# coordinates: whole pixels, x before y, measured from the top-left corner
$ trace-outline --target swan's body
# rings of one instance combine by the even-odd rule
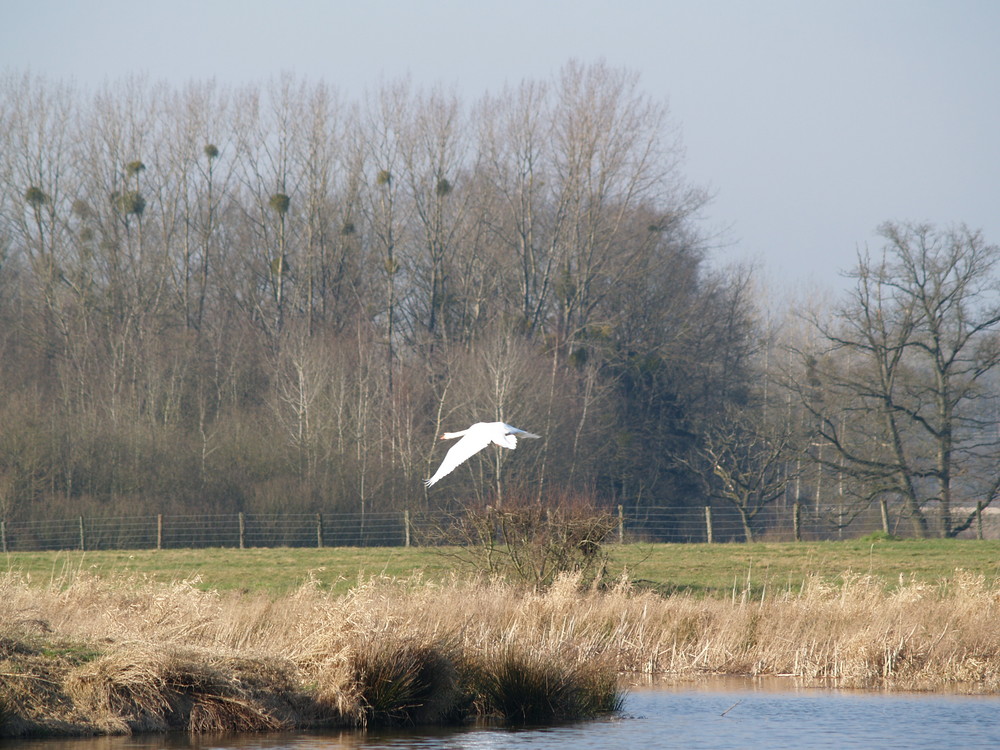
[[[425,481],[425,485],[429,487],[451,472],[462,463],[491,443],[510,449],[515,449],[517,445],[517,436],[524,438],[539,438],[540,436],[517,428],[502,422],[479,422],[462,431],[444,433],[440,439],[462,438],[450,448],[439,468],[431,478]]]

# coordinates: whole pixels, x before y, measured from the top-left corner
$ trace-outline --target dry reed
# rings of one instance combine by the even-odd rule
[[[525,722],[591,715],[615,709],[621,699],[613,677],[630,672],[685,677],[708,674],[783,675],[859,688],[1000,691],[1000,635],[995,628],[1000,600],[997,582],[959,572],[936,587],[902,580],[890,590],[865,576],[807,580],[800,593],[778,592],[754,598],[738,590],[725,600],[639,591],[624,580],[608,590],[581,589],[579,579],[565,575],[545,591],[532,591],[501,582],[363,580],[346,596],[334,597],[312,582],[283,598],[206,592],[185,580],[166,585],[126,578],[100,578],[79,574],[71,581],[37,587],[13,573],[0,577],[0,596],[6,604],[0,618],[0,734],[240,729],[251,730],[328,725],[405,724],[457,721],[476,715]]]

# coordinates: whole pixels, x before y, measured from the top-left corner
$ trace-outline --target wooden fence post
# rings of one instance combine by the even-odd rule
[[[245,549],[245,514],[241,511],[238,516],[239,528],[239,549]]]
[[[880,504],[882,527],[883,532],[887,535],[889,534],[889,519],[887,506],[887,502],[885,498],[880,498]]]
[[[5,555],[8,550],[7,546],[6,527],[5,520],[0,519],[0,543],[2,543],[2,551]]]
[[[317,547],[322,548],[324,547],[323,530],[323,524],[322,513],[316,513],[316,525]]]
[[[983,525],[982,521],[983,507],[983,502],[981,501],[977,501],[976,516],[977,538],[979,540],[983,540]]]
[[[85,551],[85,534],[84,519],[81,514],[79,517],[79,548],[81,551]]]
[[[793,525],[794,539],[797,543],[801,541],[801,502],[796,501],[793,506]]]
[[[408,509],[404,509],[404,531],[405,547],[409,548],[411,544],[410,531],[410,513]]]
[[[714,539],[711,505],[705,505],[705,517],[707,537],[707,542],[711,544]]]
[[[162,513],[157,514],[157,534],[156,549],[161,551],[163,543],[163,517]]]
[[[624,522],[623,505],[619,503],[618,508],[618,540],[620,544],[624,543]]]

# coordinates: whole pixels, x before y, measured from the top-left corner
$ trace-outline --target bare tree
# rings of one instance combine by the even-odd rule
[[[200,84],[193,81],[172,98],[170,109],[178,115],[165,137],[167,144],[164,167],[169,168],[173,175],[181,229],[179,258],[169,265],[174,279],[174,292],[185,313],[185,325],[196,330],[201,330],[206,314],[206,306],[210,300],[210,281],[219,249],[219,231],[222,226],[223,203],[231,194],[236,160],[229,110],[230,93],[213,83]]]
[[[971,525],[975,511],[968,511],[957,524],[953,517],[956,495],[969,502],[994,500],[998,487],[994,466],[1000,454],[995,408],[983,408],[997,399],[992,386],[999,362],[996,332],[1000,322],[1000,300],[994,275],[1000,251],[964,226],[942,231],[926,225],[886,223],[879,230],[886,243],[880,257],[859,256],[855,291],[830,322],[813,319],[826,345],[822,351],[802,354],[814,386],[799,392],[812,395],[802,401],[818,420],[820,437],[837,451],[832,461],[868,485],[872,496],[889,492],[902,498],[916,534],[925,535],[930,530],[925,508],[936,505],[940,535],[951,536]],[[824,400],[814,394],[831,394]]]
[[[466,146],[462,111],[457,96],[434,90],[416,100],[412,131],[404,145],[404,163],[415,215],[420,227],[422,253],[413,255],[420,258],[417,274],[426,286],[426,302],[421,306],[427,310],[421,315],[425,329],[432,338],[446,336],[451,258],[460,239],[458,235],[468,200],[466,191],[455,190],[462,174],[464,151]]]
[[[740,517],[746,541],[753,541],[755,537],[754,521],[762,511],[784,495],[792,474],[788,470],[789,463],[794,463],[798,441],[784,420],[767,420],[761,409],[732,407],[727,409],[724,418],[708,424],[690,457],[682,457],[681,461],[694,471],[704,485],[706,496],[721,500],[735,509]]]
[[[384,320],[386,355],[386,367],[390,393],[392,389],[399,310],[398,291],[398,279],[402,266],[399,249],[407,212],[402,200],[400,173],[403,167],[402,141],[406,128],[405,118],[410,95],[408,82],[400,82],[381,90],[368,100],[365,115],[366,137],[360,144],[365,154],[368,168],[374,172],[369,176],[364,205],[372,238],[374,260],[384,275],[385,293],[380,317]]]
[[[525,82],[515,89],[506,90],[498,97],[484,99],[479,109],[479,163],[490,188],[482,194],[490,202],[482,220],[495,238],[500,258],[513,257],[517,261],[510,274],[515,285],[510,297],[516,299],[525,331],[530,335],[543,325],[551,287],[555,245],[558,241],[566,214],[565,195],[562,202],[553,204],[549,199],[551,178],[547,166],[551,160],[547,154],[550,142],[551,112],[547,88],[543,83]],[[497,264],[506,273],[507,264]]]
[[[614,317],[613,307],[601,305],[619,285],[648,270],[648,261],[658,246],[660,233],[679,214],[690,210],[676,173],[678,145],[666,139],[666,110],[638,92],[638,77],[631,73],[603,65],[584,66],[574,62],[565,66],[560,75],[552,131],[554,159],[555,205],[566,213],[566,225],[556,244],[555,299],[556,334],[561,344],[569,347],[586,332],[591,323],[605,324]],[[662,215],[651,219],[641,209],[654,205]]]
[[[26,301],[38,313],[42,328],[38,334],[52,351],[61,345],[65,326],[61,295],[64,288],[64,274],[70,273],[68,256],[73,245],[68,219],[74,198],[73,174],[64,167],[73,160],[77,135],[72,123],[77,111],[72,89],[64,85],[52,85],[29,74],[9,74],[0,79],[0,90],[4,103],[0,108],[0,216],[6,237],[22,251],[28,263],[29,283],[35,289]]]
[[[242,115],[237,129],[238,159],[242,187],[249,200],[243,206],[250,247],[257,251],[248,302],[261,326],[272,335],[277,335],[283,327],[295,247],[298,243],[299,207],[297,201],[300,184],[293,168],[293,144],[296,140],[304,106],[302,90],[288,74],[271,83],[262,97],[260,90],[249,88],[241,92],[236,108]]]
[[[300,273],[303,296],[302,305],[312,331],[318,322],[343,326],[354,317],[349,311],[356,307],[361,292],[359,278],[361,264],[359,235],[360,209],[359,203],[363,164],[359,154],[348,147],[349,137],[345,134],[357,130],[351,114],[341,103],[336,91],[323,84],[316,84],[307,94],[307,107],[301,135],[293,146],[302,176],[304,229],[302,269]]]

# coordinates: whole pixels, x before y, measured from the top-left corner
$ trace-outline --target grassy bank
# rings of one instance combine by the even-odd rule
[[[269,731],[278,729],[463,723],[472,720],[530,723],[586,718],[618,709],[620,701],[615,662],[609,652],[581,649],[582,644],[549,629],[535,633],[482,620],[464,607],[465,597],[479,589],[465,585],[447,589],[414,581],[401,584],[381,579],[358,586],[345,595],[333,595],[310,583],[282,597],[206,591],[185,583],[157,584],[131,576],[99,577],[83,574],[39,588],[16,574],[0,576],[0,596],[6,605],[0,612],[0,736],[151,732],[178,729],[193,731]],[[515,619],[518,597],[508,596],[509,616]]]
[[[621,548],[613,562],[639,574],[601,588],[583,587],[568,576],[544,593],[456,574],[447,557],[416,550],[220,550],[79,555],[11,556],[0,586],[0,735],[99,732],[246,730],[463,721],[481,717],[510,721],[544,721],[591,715],[613,709],[619,699],[614,677],[637,673],[687,679],[707,675],[784,675],[802,680],[860,688],[1000,692],[1000,589],[996,545],[972,542],[871,542],[828,545],[739,545]]]

